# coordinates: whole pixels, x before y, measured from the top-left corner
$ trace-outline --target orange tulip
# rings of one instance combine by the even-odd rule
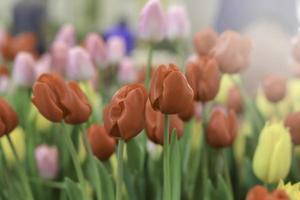
[[[194,92],[194,98],[196,101],[200,101],[205,102],[213,99],[217,94],[219,89],[220,83],[220,73],[217,62],[213,59],[212,58],[204,57],[205,58],[200,58],[196,60],[189,60],[186,65],[186,75],[188,82],[192,88]]]
[[[66,123],[73,124],[79,124],[84,122],[88,120],[89,116],[91,115],[92,109],[85,94],[82,92],[77,83],[72,81],[66,84],[60,76],[52,74],[43,74],[37,80],[33,87],[33,94],[32,101],[42,115],[49,120],[55,122],[61,122],[63,119]]]
[[[268,100],[275,103],[278,102],[284,98],[286,94],[287,88],[286,79],[278,75],[268,75],[270,76],[266,76],[264,80],[262,85],[263,89],[265,95]]]
[[[96,157],[97,155],[97,158],[103,161],[109,159],[109,157],[113,154],[115,150],[116,144],[115,140],[111,137],[109,136],[104,127],[105,126],[94,124],[87,129],[87,132],[89,141],[93,152]]]
[[[123,86],[120,90],[116,92],[111,101],[104,109],[104,124],[107,131],[112,137],[121,138],[127,141],[138,134],[144,129],[145,125],[145,106],[147,99],[147,92],[145,88],[142,84],[131,84],[129,85]]]
[[[237,113],[241,113],[243,110],[244,103],[243,100],[241,93],[238,87],[234,86],[231,88],[230,88],[228,93],[227,100],[227,106],[228,110],[232,109],[233,110]]]
[[[265,187],[257,185],[258,186],[255,186],[249,191],[247,195],[246,200],[288,200],[290,199],[287,194],[283,190],[279,189],[274,190],[272,193],[269,193]]]
[[[187,109],[189,104],[193,101],[193,96],[194,96],[192,88],[189,85],[185,77],[174,64],[170,64],[169,66],[161,65],[157,68],[153,75],[151,82],[149,98],[152,105],[155,110],[159,110],[165,114],[177,114],[183,112]]]
[[[163,145],[164,143],[164,123],[163,114],[160,112],[153,109],[149,100],[148,99],[146,106],[146,132],[149,139],[155,143]],[[174,128],[176,131],[177,136],[178,140],[183,134],[183,123],[177,115],[169,115],[169,134],[171,134]]]
[[[11,132],[11,131],[17,127],[18,123],[18,118],[16,113],[10,105],[2,98],[0,98],[0,137]]]
[[[208,123],[207,134],[207,141],[210,146],[217,148],[223,148],[229,146],[233,143],[235,138],[237,134],[237,120],[235,112],[232,110],[229,111],[229,113],[224,113],[226,112],[220,109],[214,109],[211,115],[210,119]]]
[[[188,105],[187,109],[183,112],[179,113],[178,116],[181,120],[185,121],[189,121],[195,114],[195,104],[193,101],[192,103]]]
[[[208,28],[195,34],[193,42],[195,48],[198,55],[201,56],[207,56],[216,43],[218,36],[216,32],[210,28]]]
[[[288,115],[285,120],[285,126],[289,128],[289,130],[292,140],[295,145],[299,145],[300,143],[300,112],[295,112]]]

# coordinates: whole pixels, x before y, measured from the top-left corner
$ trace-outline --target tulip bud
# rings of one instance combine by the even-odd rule
[[[165,37],[166,33],[166,17],[162,9],[160,2],[160,0],[149,0],[145,5],[140,14],[139,25],[139,34],[142,39],[152,42],[159,42]]]
[[[263,89],[265,95],[268,100],[274,103],[276,103],[280,101],[286,96],[287,88],[286,79],[283,78],[283,77],[276,75],[268,75],[270,76],[266,76],[264,80],[262,85]]]
[[[46,54],[44,55],[36,62],[35,69],[36,77],[38,77],[43,74],[45,73],[49,73],[51,70],[51,59],[50,55]]]
[[[22,52],[18,54],[15,60],[12,74],[12,78],[14,82],[15,82],[17,86],[30,87],[31,87],[35,80],[36,75],[35,72],[34,65],[35,67],[35,62],[31,54],[24,52]]]
[[[4,99],[0,97],[0,137],[5,136],[3,135],[8,134],[17,127],[18,123],[18,118],[16,113],[13,109]]]
[[[113,154],[115,150],[116,144],[115,140],[111,137],[109,136],[104,127],[104,126],[94,124],[87,130],[88,138],[93,152],[96,157],[97,155],[97,158],[103,161],[109,159],[109,157]]]
[[[215,108],[212,112],[210,119],[208,123],[207,132],[207,143],[213,147],[216,148],[222,148],[230,146],[234,141],[236,137],[237,133],[238,124],[235,112],[231,109],[228,114],[223,110],[219,108]]]
[[[177,114],[185,111],[191,103],[193,99],[194,94],[192,89],[189,85],[185,77],[180,71],[173,63],[168,66],[164,65],[160,65],[153,74],[150,87],[150,91],[149,98],[152,105],[155,110],[159,110],[165,114]]]
[[[32,102],[43,116],[47,119],[53,122],[61,122],[63,119],[66,123],[73,124],[79,124],[84,122],[88,120],[89,116],[91,115],[92,109],[85,94],[82,92],[77,83],[72,81],[67,84],[64,82],[60,76],[52,74],[43,74],[37,80],[33,87],[33,93]]]
[[[121,60],[120,65],[118,69],[118,80],[122,83],[132,83],[136,81],[138,75],[133,62],[130,58],[126,57]]]
[[[149,100],[148,99],[146,106],[146,110],[145,114],[146,118],[146,132],[149,139],[153,142],[157,144],[163,145],[164,143],[164,118],[162,113],[153,109]],[[183,133],[183,123],[179,118],[177,115],[169,115],[169,121],[170,119],[169,126],[169,134],[170,136],[174,128],[176,131],[177,137],[178,139],[182,137]]]
[[[187,38],[190,33],[190,23],[189,19],[187,15],[186,9],[184,6],[180,5],[172,5],[174,6],[170,6],[167,12],[167,35],[168,39],[172,40],[179,39]]]
[[[261,180],[267,183],[274,183],[279,182],[279,180],[283,179],[288,175],[291,165],[291,159],[292,147],[290,135],[287,129],[283,125],[283,123],[267,123],[261,132],[259,138],[258,144],[256,148],[253,160],[253,166],[254,174]]]
[[[229,89],[229,90],[227,98],[227,107],[229,110],[231,109],[235,111],[237,113],[241,113],[243,110],[243,103],[244,105],[243,99],[241,93],[241,92],[237,86],[234,86]]]
[[[120,61],[126,54],[126,46],[125,42],[123,38],[118,36],[113,36],[109,38],[107,42],[108,54],[108,59],[111,63],[115,63]]]
[[[208,28],[206,29],[201,31],[195,34],[193,42],[195,50],[199,56],[207,56],[211,50],[215,45],[218,38],[218,36],[216,32],[210,28]]]
[[[68,62],[66,70],[66,74],[69,79],[80,81],[90,80],[93,76],[95,72],[95,69],[89,55],[86,50],[81,47],[75,47],[69,50],[68,58]]]
[[[216,63],[215,59],[209,58],[199,58],[197,61],[189,60],[186,65],[186,74],[187,80],[194,92],[194,98],[196,101],[200,101],[205,102],[212,100],[217,95],[220,85],[220,73],[217,62]]]
[[[68,60],[69,46],[67,46],[67,44],[61,41],[57,41],[53,43],[51,49],[50,48],[51,60],[51,64],[53,68],[53,71],[59,74],[63,74],[65,72],[67,65]]]
[[[218,39],[213,49],[211,50],[210,55],[214,57],[217,61],[219,65],[220,70],[224,73],[228,73],[231,74],[240,72],[249,66],[249,59],[251,47],[251,43],[249,39],[241,36],[239,33],[232,31],[225,31]]]
[[[55,41],[56,42],[58,41],[63,42],[69,47],[71,47],[75,45],[76,36],[75,35],[75,29],[73,25],[71,24],[64,24],[59,31],[56,36]]]
[[[145,125],[145,108],[147,97],[147,92],[145,88],[142,84],[130,84],[123,87],[116,92],[111,101],[104,109],[104,122],[105,128],[109,135],[117,138],[121,138],[127,141],[132,138],[138,134],[144,129]]]
[[[194,102],[190,102],[192,103],[188,105],[187,109],[183,112],[179,113],[178,116],[181,120],[185,121],[185,122],[190,120],[195,114],[195,104]]]
[[[101,37],[96,33],[89,33],[85,40],[85,47],[90,55],[90,56],[92,60],[95,65],[101,66],[105,64],[107,59],[107,49],[105,43]]]
[[[289,196],[287,195],[285,191],[281,189],[277,189],[270,193],[268,191],[265,187],[257,185],[252,188],[249,191],[247,195],[246,200],[290,200]]]
[[[289,128],[289,130],[291,137],[292,141],[295,145],[299,145],[300,143],[300,112],[295,112],[288,115],[285,120],[285,126]]]
[[[37,166],[38,171],[40,176],[46,179],[53,179],[57,177],[59,170],[59,157],[57,148],[53,146],[53,147],[46,145],[39,145],[35,150],[35,155]]]

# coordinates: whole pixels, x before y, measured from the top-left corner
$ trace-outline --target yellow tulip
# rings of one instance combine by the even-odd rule
[[[222,77],[219,90],[217,96],[215,98],[215,102],[216,102],[220,104],[226,104],[227,99],[228,95],[228,91],[236,84],[234,83],[239,83],[241,80],[239,75],[232,75],[224,74]]]
[[[17,154],[21,161],[22,159],[23,161],[25,154],[25,134],[22,128],[20,127],[18,127],[10,133],[10,136],[12,140],[14,146],[16,150]],[[0,139],[1,146],[3,150],[3,153],[8,163],[8,165],[12,166],[16,161],[12,150],[9,143],[8,139],[5,136]]]
[[[281,180],[278,186],[278,189],[282,189],[287,193],[291,200],[300,200],[300,182],[299,182],[295,184],[291,184],[290,182],[286,184]]]
[[[258,144],[256,148],[253,160],[253,169],[255,174],[258,178],[266,183],[276,183],[285,178],[288,174],[291,166],[292,150],[292,144],[289,132],[284,126],[282,122],[279,123],[273,122],[271,123],[267,123],[261,132],[259,139]]]

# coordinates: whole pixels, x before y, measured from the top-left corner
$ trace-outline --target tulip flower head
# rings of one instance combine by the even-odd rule
[[[274,103],[276,103],[282,100],[286,95],[287,90],[287,86],[286,79],[280,76],[276,75],[268,75],[270,76],[266,76],[264,80],[262,85],[263,89],[265,95],[268,100]]]
[[[18,118],[16,113],[10,105],[1,97],[0,98],[0,137],[5,136],[3,135],[8,134],[16,128],[18,124]]]
[[[188,82],[185,77],[180,71],[175,64],[171,64],[168,66],[164,65],[160,65],[153,74],[150,87],[150,91],[149,98],[153,108],[160,111],[165,114],[176,114],[184,112],[193,101],[194,93]]]
[[[164,117],[162,113],[153,109],[149,100],[148,99],[146,106],[146,132],[149,139],[153,142],[157,144],[163,145],[164,143]],[[171,131],[176,130],[177,138],[179,139],[182,137],[183,133],[183,123],[177,115],[170,115],[169,118],[170,121],[169,126],[169,136],[173,132]]]
[[[57,41],[63,42],[69,47],[71,47],[75,45],[76,35],[74,26],[71,24],[66,24],[64,25],[63,25],[57,34],[55,39],[55,43]]]
[[[140,14],[139,23],[139,34],[142,39],[147,41],[154,42],[159,42],[164,39],[167,30],[166,29],[166,16],[162,9],[160,2],[160,0],[148,0],[148,1],[145,5]]]
[[[61,122],[63,119],[66,123],[73,124],[79,124],[84,122],[88,120],[89,116],[91,115],[92,109],[89,103],[87,98],[80,88],[76,82],[71,81],[66,84],[60,76],[53,74],[43,74],[37,80],[33,87],[33,93],[32,102],[43,116],[47,119],[53,122]]]
[[[220,108],[215,108],[212,112],[211,116],[208,123],[206,140],[207,139],[208,144],[215,148],[223,148],[232,145],[236,137],[238,128],[238,124],[235,112],[231,110],[227,113],[225,112],[227,111]]]
[[[187,38],[190,33],[190,22],[185,7],[181,5],[174,5],[170,6],[167,12],[167,35],[168,39],[172,40],[179,39]]]
[[[81,47],[75,47],[69,50],[68,58],[68,62],[66,70],[66,74],[68,78],[73,80],[82,81],[90,80],[93,76],[95,72],[95,69],[90,57],[90,56],[86,50]]]
[[[44,54],[46,55],[41,56],[41,58],[37,61],[35,65],[35,69],[36,77],[38,77],[43,74],[46,73],[52,72],[51,71],[51,56],[48,54]]]
[[[211,28],[208,28],[196,33],[193,41],[194,47],[196,51],[199,56],[208,56],[209,54],[209,53],[215,45],[218,38],[218,34],[213,30]]]
[[[113,36],[109,38],[107,42],[107,50],[108,58],[109,62],[114,63],[116,63],[120,61],[126,54],[126,46],[125,42],[123,38],[119,36]]]
[[[131,83],[136,82],[138,74],[137,69],[136,71],[133,61],[128,57],[126,57],[121,60],[118,70],[118,80],[122,83]]]
[[[59,170],[59,157],[57,148],[54,146],[43,145],[39,145],[35,150],[35,155],[37,166],[38,171],[40,176],[46,179],[53,179],[57,177]]]
[[[116,138],[121,138],[127,141],[132,138],[138,134],[144,129],[145,125],[145,107],[147,99],[147,92],[145,88],[142,84],[131,84],[124,86],[118,90],[112,98],[111,102],[105,107],[104,112],[104,122],[105,128],[109,135]]]
[[[0,65],[0,93],[4,93],[8,91],[7,90],[9,89],[9,84],[10,80],[9,75],[8,68],[5,66]]]
[[[281,189],[277,189],[270,193],[268,191],[265,187],[257,185],[252,188],[249,191],[247,195],[246,200],[290,200],[289,196],[287,195],[285,191]]]
[[[242,95],[240,89],[236,86],[234,86],[229,89],[227,100],[227,105],[228,109],[232,109],[237,113],[241,113],[243,110],[244,104]]]
[[[194,99],[197,101],[206,102],[212,100],[217,95],[220,85],[220,79],[221,77],[217,62],[212,58],[204,57],[196,60],[188,60],[187,64],[186,65],[186,74],[187,80],[194,92]]]
[[[24,52],[22,52],[18,54],[14,62],[13,70],[12,75],[12,79],[17,86],[27,87],[31,87],[32,86],[34,82],[36,77],[35,70],[35,63],[34,59],[31,54]]]
[[[283,179],[288,175],[291,165],[291,159],[292,147],[291,138],[288,130],[284,127],[283,123],[278,123],[272,122],[274,123],[267,123],[261,132],[259,138],[258,144],[256,148],[253,160],[253,167],[254,173],[258,178],[266,183],[274,183],[278,182]]]
[[[293,112],[295,113],[291,113],[286,117],[285,122],[285,126],[289,128],[289,132],[291,136],[292,140],[292,141],[295,145],[299,145],[300,143],[300,112]]]
[[[290,183],[290,182],[286,184],[281,180],[278,186],[278,189],[284,190],[287,193],[290,198],[290,200],[299,200],[300,198],[300,184],[299,182],[294,184]]]
[[[107,59],[107,50],[106,45],[102,38],[96,33],[91,33],[89,34],[88,34],[85,40],[85,47],[90,55],[90,56],[92,60],[95,65],[102,66],[106,63]]]
[[[115,151],[116,144],[115,139],[108,135],[108,134],[103,126],[95,124],[93,124],[87,131],[89,141],[93,152],[96,157],[101,160],[107,160]]]
[[[178,116],[181,120],[185,121],[185,122],[190,120],[195,114],[196,106],[194,102],[191,102],[191,103],[184,112],[179,113]]]
[[[210,54],[212,56],[216,59],[219,65],[220,70],[224,73],[227,73],[232,74],[240,72],[246,68],[248,67],[251,47],[251,43],[249,39],[240,35],[239,33],[232,31],[225,31],[217,40],[215,45],[211,51]]]
[[[64,74],[67,66],[69,49],[70,47],[65,43],[61,41],[57,41],[53,43],[51,48],[50,50],[51,60],[51,64],[54,72],[55,72],[62,75]]]

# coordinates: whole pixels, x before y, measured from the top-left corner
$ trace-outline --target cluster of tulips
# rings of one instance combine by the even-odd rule
[[[10,45],[14,39],[7,34],[0,34],[0,51],[4,62],[0,69],[0,183],[0,199],[56,199],[89,200],[154,199],[158,200],[205,199],[288,200],[300,200],[300,152],[298,146],[300,142],[300,95],[299,91],[300,82],[297,78],[289,80],[273,74],[266,77],[258,90],[256,99],[248,95],[239,76],[250,65],[251,39],[229,30],[219,34],[209,28],[202,30],[194,35],[194,54],[186,59],[185,54],[180,50],[188,37],[190,27],[185,9],[181,5],[172,6],[165,12],[159,0],[149,0],[141,11],[139,25],[139,34],[144,46],[150,47],[146,67],[139,69],[134,67],[132,55],[128,54],[125,38],[115,35],[105,41],[96,33],[89,33],[81,46],[76,46],[75,28],[71,25],[62,26],[48,52],[41,56],[31,51],[31,42],[19,43],[19,51],[13,56]],[[166,64],[154,65],[158,49],[165,45],[174,47],[176,56],[185,58],[185,64]],[[299,42],[296,38],[292,54],[296,63],[300,59]]]

